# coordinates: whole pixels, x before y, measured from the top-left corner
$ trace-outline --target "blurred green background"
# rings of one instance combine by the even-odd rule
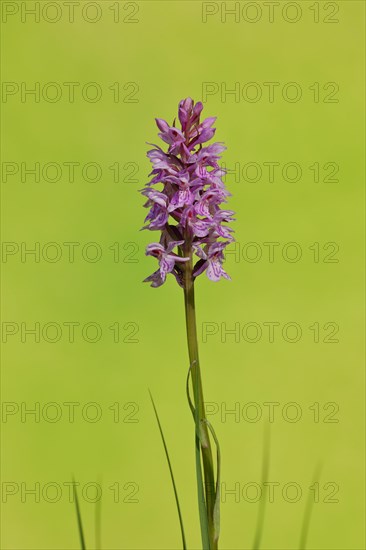
[[[226,14],[236,3],[184,1],[75,2],[73,22],[65,2],[2,2],[3,334],[2,400],[2,548],[7,549],[75,549],[79,547],[74,505],[68,501],[72,473],[80,484],[79,492],[88,548],[94,548],[96,484],[102,485],[102,547],[106,549],[173,549],[181,547],[178,522],[169,475],[147,390],[153,391],[168,443],[181,499],[189,548],[200,548],[196,493],[193,425],[184,390],[188,365],[182,292],[173,279],[156,291],[140,281],[155,269],[154,261],[144,256],[144,246],[157,235],[139,231],[146,214],[138,191],[148,179],[147,142],[157,143],[154,116],[173,120],[180,98],[205,99],[206,116],[218,116],[216,138],[228,145],[222,161],[235,171],[227,176],[231,208],[236,211],[236,246],[225,262],[233,282],[212,283],[203,275],[196,286],[200,349],[206,397],[223,454],[222,549],[251,549],[258,514],[264,432],[270,424],[271,440],[269,482],[273,482],[274,498],[261,494],[267,503],[262,549],[297,549],[306,500],[314,499],[308,549],[364,549],[363,190],[364,3],[359,1],[278,3],[271,22],[267,3],[239,2],[234,15]],[[323,464],[318,487],[309,490],[317,464]],[[283,99],[296,91],[291,81],[303,95],[296,103]],[[25,171],[39,162],[40,180]],[[276,163],[274,181],[268,175],[268,162]],[[25,331],[39,323],[39,338]],[[270,342],[268,323],[279,323]],[[269,101],[269,82],[276,83],[273,101]],[[263,94],[257,102],[250,101],[257,89]],[[73,343],[69,338],[70,323],[75,323]],[[241,97],[224,93],[237,87]],[[76,163],[74,179],[67,163]],[[274,416],[269,423],[270,403],[274,404]],[[272,259],[268,243],[276,243]],[[25,249],[36,248],[36,255],[26,254]],[[74,261],[70,261],[69,250],[74,246]],[[34,87],[36,95],[23,93]]]

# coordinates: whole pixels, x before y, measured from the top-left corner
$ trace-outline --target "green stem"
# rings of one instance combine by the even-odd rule
[[[214,537],[214,515],[215,493],[215,479],[212,452],[206,420],[202,382],[199,360],[195,307],[194,290],[192,251],[191,245],[187,244],[183,254],[191,259],[185,263],[184,284],[184,290],[186,321],[187,338],[190,364],[191,366],[191,378],[194,390],[193,393],[195,401],[195,405],[198,409],[201,422],[201,447],[205,487],[205,492],[210,542],[210,550],[217,550],[218,544]]]

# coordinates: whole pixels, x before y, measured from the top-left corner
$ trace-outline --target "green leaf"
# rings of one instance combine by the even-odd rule
[[[189,388],[189,381],[192,367],[194,363],[193,361],[190,367],[187,379],[186,388],[188,401],[195,421],[195,455],[198,502],[202,544],[203,550],[210,550],[209,530],[205,497],[201,458],[201,425],[199,415],[200,404],[199,400],[198,383],[194,384],[195,400],[197,406],[195,408],[190,397]],[[198,379],[198,370],[196,370],[197,376]]]
[[[217,543],[219,538],[220,532],[220,502],[221,494],[220,490],[221,478],[221,455],[219,443],[215,432],[212,426],[209,421],[205,418],[205,423],[206,423],[211,433],[214,440],[216,446],[217,456],[217,470],[216,477],[215,502],[213,511],[214,529],[214,539]]]
[[[86,550],[86,548],[83,530],[81,515],[80,509],[77,492],[74,477],[73,480],[73,486],[74,496],[76,511],[78,527],[79,534],[80,540],[81,550]]]
[[[180,526],[183,546],[183,550],[186,550],[186,542],[183,522],[179,500],[175,481],[172,467],[167,447],[165,439],[160,421],[158,414],[151,392],[149,391],[151,400],[155,414],[159,429],[162,440],[169,469],[173,487],[179,519]]]

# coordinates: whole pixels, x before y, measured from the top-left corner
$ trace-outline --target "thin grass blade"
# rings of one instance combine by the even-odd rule
[[[264,435],[264,439],[262,461],[262,487],[265,487],[264,483],[268,481],[269,474],[270,454],[270,425],[267,425],[265,431]],[[254,538],[253,546],[253,550],[259,550],[264,528],[264,522],[266,503],[266,499],[264,494],[263,494],[259,504],[258,516],[256,530]]]
[[[169,469],[173,487],[178,514],[181,532],[183,548],[183,550],[186,550],[186,541],[184,528],[178,494],[172,467],[171,462],[169,455],[168,450],[157,410],[152,395],[149,389],[149,392],[151,400],[155,414],[159,429],[164,448],[167,461]]]
[[[96,501],[95,510],[95,546],[96,550],[101,550],[102,546],[101,537],[101,520],[102,502],[102,498],[100,498]],[[99,485],[102,489],[102,481],[100,477],[98,481]]]
[[[305,507],[300,538],[299,550],[305,550],[309,531],[311,517],[313,508],[314,500],[313,496],[310,490],[309,492]],[[318,482],[319,480],[322,467],[319,463],[315,470],[313,477],[313,484]]]
[[[75,505],[77,518],[78,529],[80,541],[81,550],[86,550],[85,540],[84,535],[82,522],[80,509],[77,492],[76,486],[74,478],[73,479],[73,488]]]

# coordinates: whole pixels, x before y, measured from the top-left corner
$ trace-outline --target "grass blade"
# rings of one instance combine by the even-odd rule
[[[309,492],[304,513],[302,527],[301,531],[299,549],[301,550],[305,550],[309,531],[311,516],[314,502],[314,498],[310,490]],[[320,463],[315,470],[313,477],[313,484],[318,482],[320,477],[321,469]]]
[[[183,522],[179,500],[175,481],[172,467],[167,447],[165,439],[160,421],[158,414],[151,392],[149,391],[151,400],[155,414],[159,429],[164,448],[167,461],[173,486],[176,503],[178,513],[181,532],[183,548],[183,550],[186,550],[186,542]]]
[[[192,363],[189,370],[187,380],[186,388],[188,401],[195,421],[195,456],[198,502],[201,533],[202,544],[203,550],[210,550],[209,530],[206,504],[203,477],[202,473],[201,452],[201,442],[200,437],[201,431],[201,427],[199,415],[199,392],[196,392],[195,398],[197,405],[195,408],[190,397],[189,388],[189,380],[193,363]],[[195,387],[197,387],[196,383]]]
[[[269,472],[270,454],[270,427],[271,426],[267,425],[264,435],[264,440],[262,460],[262,485],[264,488],[264,483],[268,481]],[[264,523],[266,500],[265,495],[263,494],[259,504],[258,516],[256,530],[253,545],[253,550],[258,550],[260,547],[260,543],[262,538]]]
[[[79,533],[81,550],[86,550],[85,540],[84,535],[81,516],[80,508],[78,498],[76,486],[74,478],[73,479],[73,485],[74,497],[76,512],[77,517],[78,531]]]

